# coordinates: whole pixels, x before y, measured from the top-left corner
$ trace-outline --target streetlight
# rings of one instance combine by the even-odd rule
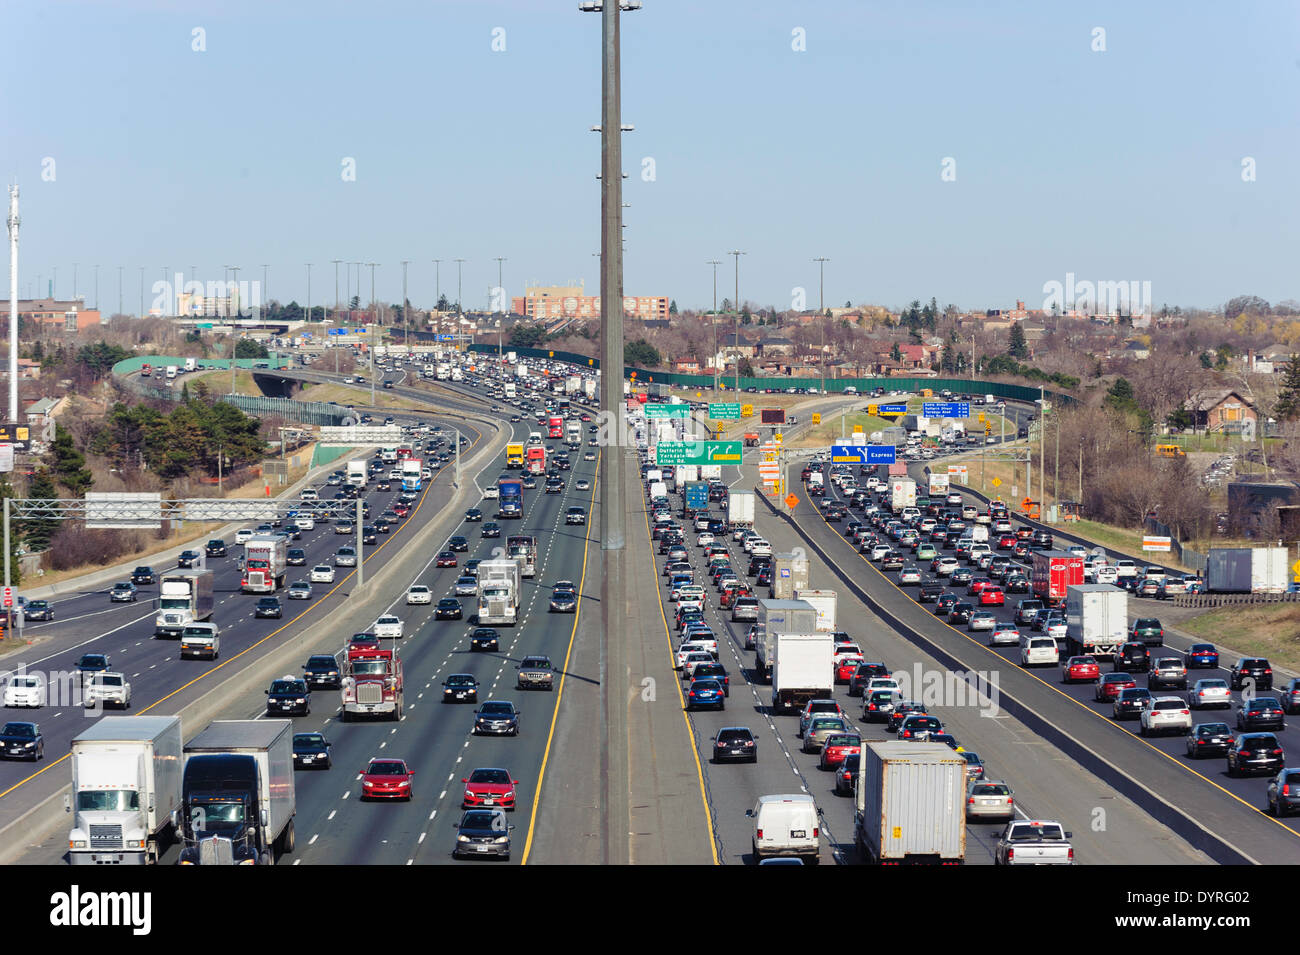
[[[373,322],[368,326],[370,330],[370,349],[369,347],[370,367],[371,407],[375,406],[374,360],[374,326]],[[371,307],[375,309],[376,305],[374,282],[375,284],[374,271],[378,264],[376,263],[367,263],[371,271]]]
[[[640,9],[640,0],[620,0],[619,4],[585,0],[579,10],[602,13],[601,170],[601,280],[602,416],[611,426],[612,443],[600,457],[601,541],[604,569],[601,582],[602,678],[600,692],[604,718],[600,750],[606,820],[604,831],[609,841],[602,854],[605,864],[625,864],[628,860],[628,755],[626,749],[628,656],[624,466],[621,418],[624,339],[623,317],[621,101],[619,11]]]
[[[717,399],[718,383],[718,377],[717,358],[718,354],[716,321],[717,317],[717,268],[721,260],[710,260],[705,263],[713,266],[713,309],[710,322],[713,334],[713,353],[710,363],[713,367],[713,384],[714,398]]]
[[[466,260],[462,258],[455,259],[457,266],[457,272],[458,280],[457,289],[458,289],[456,306],[457,322],[459,323],[462,311],[461,300],[462,285],[461,280],[461,264]]]
[[[739,346],[738,322],[740,307],[738,285],[739,257],[748,253],[740,250],[733,250],[726,254],[732,254],[735,258],[735,301],[733,305],[734,310],[733,317],[733,344],[736,350],[736,372],[735,376],[736,390],[739,394],[739,384],[740,372],[739,363],[740,359]]]
[[[337,318],[340,302],[338,292],[338,267],[342,260],[337,260],[330,260],[334,266],[335,278],[335,318]],[[328,316],[325,321],[329,321]]]
[[[402,316],[404,336],[404,342],[409,348],[409,317],[407,314],[408,305],[407,286],[407,270],[410,260],[401,260],[403,281],[402,282]]]

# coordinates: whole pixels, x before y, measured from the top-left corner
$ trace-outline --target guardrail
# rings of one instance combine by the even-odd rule
[[[1212,609],[1226,606],[1272,604],[1279,603],[1300,602],[1300,592],[1283,592],[1281,593],[1261,593],[1257,594],[1235,593],[1192,594],[1178,595],[1172,598],[1173,605],[1179,607]]]

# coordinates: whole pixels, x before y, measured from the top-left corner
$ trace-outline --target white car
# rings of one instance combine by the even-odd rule
[[[427,604],[432,604],[432,595],[430,589],[425,585],[416,584],[411,586],[408,590],[406,597],[406,605]]]
[[[1158,735],[1172,730],[1179,733],[1185,733],[1191,730],[1192,724],[1191,711],[1186,701],[1176,697],[1150,697],[1144,701],[1139,717],[1141,734],[1145,736]]]
[[[712,659],[712,654],[708,653],[707,646],[702,642],[698,642],[694,640],[689,640],[682,643],[679,647],[676,653],[676,662],[679,669],[684,666],[692,653],[702,652],[707,653]]]
[[[1116,567],[1107,565],[1097,565],[1095,572],[1095,579],[1096,583],[1114,585],[1118,579],[1118,571]]]
[[[712,663],[716,662],[716,658],[711,654],[705,651],[691,653],[684,662],[682,668],[682,673],[683,679],[689,682],[694,679],[694,672],[696,667],[702,664]]]
[[[325,564],[321,564],[313,567],[310,573],[310,582],[315,583],[333,583],[335,579],[335,571],[333,567]]]
[[[833,666],[838,667],[845,659],[852,658],[863,659],[863,653],[858,645],[854,643],[845,643],[834,647],[833,656]]]
[[[889,677],[874,677],[869,680],[867,685],[863,690],[863,695],[864,699],[870,699],[871,694],[878,690],[886,690],[901,694],[901,689],[897,680]]]
[[[1059,650],[1055,639],[1043,636],[1027,636],[1022,638],[1020,650],[1020,666],[1028,667],[1044,665],[1056,666],[1059,662]]]
[[[252,529],[241,529],[236,532],[234,541],[236,545],[242,545],[247,543],[247,541],[253,537],[255,533]]]
[[[954,557],[943,557],[937,566],[936,573],[940,576],[948,576],[959,567],[959,561]]]
[[[14,676],[4,690],[3,703],[4,707],[41,707],[46,705],[46,688],[43,678],[38,674],[20,674]]]
[[[83,705],[88,708],[97,704],[113,704],[123,708],[129,708],[131,697],[131,684],[124,674],[116,672],[98,672],[89,677],[86,681],[82,691]]]
[[[499,495],[498,488],[495,486],[489,486],[483,489],[483,499],[498,499]]]
[[[309,531],[314,530],[315,523],[313,517],[304,514],[300,514],[294,518],[294,522],[301,531]]]
[[[1231,692],[1225,679],[1201,679],[1196,682],[1188,697],[1189,709],[1200,709],[1210,707],[1221,707],[1230,708],[1232,704]]]
[[[705,532],[697,536],[697,546],[702,547],[715,543],[715,537],[712,533]]]
[[[403,632],[403,624],[400,618],[394,615],[381,615],[374,624],[372,630],[378,638],[401,639]]]

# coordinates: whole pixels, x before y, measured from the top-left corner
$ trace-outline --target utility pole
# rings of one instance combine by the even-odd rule
[[[457,268],[457,276],[458,280],[457,285],[458,292],[457,293],[456,313],[457,319],[457,328],[459,328],[459,323],[462,313],[461,297],[462,293],[462,284],[461,280],[462,276],[461,266],[465,259],[461,258],[456,258]]]
[[[733,304],[733,338],[736,351],[736,364],[735,385],[737,393],[740,393],[739,384],[740,372],[739,363],[740,359],[739,346],[738,321],[740,309],[738,275],[739,257],[748,252],[733,250],[726,254],[732,254],[735,258],[735,300]]]
[[[819,368],[821,372],[821,395],[826,395],[825,374],[826,353],[825,348],[826,343],[825,339],[826,335],[824,301],[824,263],[830,260],[826,257],[818,257],[813,260],[819,264],[819,304],[818,317],[822,332],[821,351],[819,358]]]
[[[409,347],[409,327],[408,304],[407,281],[407,270],[410,260],[402,260],[402,303],[403,339],[404,344]]]
[[[124,266],[118,265],[118,278],[119,306],[117,312],[119,315],[124,314],[123,309],[123,276]]]
[[[18,389],[18,312],[17,307],[18,265],[18,254],[20,223],[19,206],[19,187],[12,184],[9,189],[9,207],[7,217],[7,227],[10,247],[9,304],[9,420],[12,424],[21,422]],[[9,499],[5,498],[4,508],[5,538],[5,585],[10,586],[8,541]]]
[[[269,303],[269,264],[262,264],[263,272],[263,280],[261,294],[259,297],[259,305],[264,306]]]
[[[601,700],[604,718],[600,751],[605,840],[601,859],[607,864],[628,863],[629,773],[626,736],[629,677],[626,572],[624,442],[621,417],[624,356],[622,238],[622,181],[620,57],[619,13],[624,0],[585,0],[579,9],[602,14],[601,178],[601,330],[602,366],[601,407],[612,440],[599,459],[601,543],[604,568],[601,583]],[[628,9],[640,8],[640,2],[627,2]]]
[[[369,349],[370,363],[369,373],[371,396],[371,407],[375,407],[374,356],[375,343],[374,340],[374,326],[373,322],[368,326],[370,333],[370,345]],[[375,305],[374,270],[378,263],[368,263],[371,270],[371,304],[373,309]],[[360,558],[357,565],[360,570]]]
[[[1044,388],[1040,386],[1039,414],[1040,436],[1040,490],[1039,494],[1041,502],[1039,514],[1040,520],[1045,516],[1045,445],[1046,411],[1045,395]]]
[[[357,589],[360,590],[364,583],[364,575],[363,566],[364,554],[363,549],[364,497],[358,496],[356,500],[356,563]]]
[[[96,310],[99,310],[100,306],[98,299],[98,272],[100,267],[97,263],[94,267],[94,306]]]
[[[435,265],[435,299],[434,310],[439,311],[438,321],[435,334],[435,342],[437,332],[441,332],[441,312],[439,304],[441,300],[440,287],[440,259],[435,259],[431,260]]]
[[[717,358],[718,354],[717,337],[717,268],[721,260],[710,260],[705,264],[710,264],[713,268],[713,310],[711,314],[710,322],[713,334],[713,353],[709,364],[713,366],[713,384],[714,398],[717,399],[718,383],[718,377]]]
[[[337,314],[339,310],[339,292],[338,267],[342,260],[337,260],[330,260],[334,266],[335,278],[335,319],[337,319]],[[329,320],[327,316],[327,321]]]
[[[141,266],[140,269],[140,302],[139,317],[142,318],[145,316],[144,303],[144,279],[145,267]]]

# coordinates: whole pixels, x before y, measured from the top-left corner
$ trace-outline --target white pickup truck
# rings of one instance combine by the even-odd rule
[[[1059,822],[1042,820],[1023,820],[1009,822],[999,837],[995,851],[995,865],[1074,865],[1074,850],[1069,841],[1073,834],[1065,831]]]

